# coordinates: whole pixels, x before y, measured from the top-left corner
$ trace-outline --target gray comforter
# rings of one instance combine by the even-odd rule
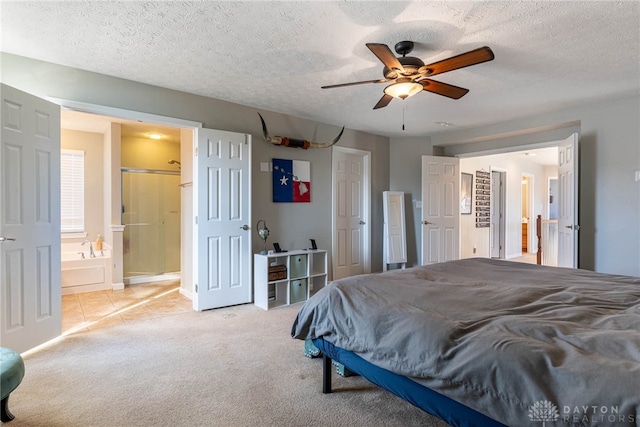
[[[308,300],[301,309],[292,327],[292,337],[300,339],[323,338],[339,347],[354,352],[371,363],[414,380],[510,426],[594,425],[640,426],[640,278],[600,274],[584,270],[564,269],[485,259],[468,259],[382,273],[350,277],[333,282]]]

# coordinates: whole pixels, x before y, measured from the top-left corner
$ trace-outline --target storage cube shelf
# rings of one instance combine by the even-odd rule
[[[327,284],[327,259],[325,250],[296,250],[287,252],[262,255],[263,254],[254,254],[254,305],[266,310],[281,306],[304,301],[321,289]]]

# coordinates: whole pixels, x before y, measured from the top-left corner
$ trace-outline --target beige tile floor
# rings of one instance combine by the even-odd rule
[[[111,325],[158,317],[185,312],[192,310],[192,301],[179,293],[180,281],[169,281],[144,284],[127,285],[124,290],[89,292],[62,296],[62,334],[91,330]]]

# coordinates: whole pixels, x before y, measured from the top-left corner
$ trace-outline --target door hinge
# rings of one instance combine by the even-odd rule
[[[198,148],[196,145],[195,150],[195,157],[198,157]]]
[[[196,282],[195,287],[195,293],[198,293],[198,285]]]
[[[248,136],[246,133],[244,136],[244,144],[247,145],[248,143]]]
[[[195,225],[198,225],[198,216],[195,216]]]

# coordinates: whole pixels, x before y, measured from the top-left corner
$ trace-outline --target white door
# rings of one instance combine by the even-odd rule
[[[422,261],[423,265],[457,259],[459,258],[459,207],[460,203],[459,192],[459,159],[448,157],[422,156]]]
[[[383,197],[384,243],[383,270],[387,271],[387,265],[399,263],[404,265],[407,261],[406,233],[404,201],[404,192],[392,191],[383,191]]]
[[[491,230],[490,255],[493,258],[504,259],[504,196],[505,192],[504,185],[504,178],[505,172],[497,171],[492,171],[491,176],[491,208],[491,224],[490,222]]]
[[[333,280],[337,279],[370,272],[370,264],[369,189],[369,163],[370,153],[363,151],[334,146],[332,153],[333,197],[333,234],[332,238],[333,256]]]
[[[577,267],[578,233],[579,227],[577,219],[578,207],[578,134],[574,133],[561,143],[558,148],[558,224],[558,261],[557,265],[560,267]]]
[[[249,135],[201,128],[196,130],[198,135],[194,176],[194,192],[197,196],[194,201],[194,210],[196,214],[196,223],[194,229],[195,254],[194,267],[196,274],[196,283],[193,302],[194,309],[200,311],[215,308],[252,302],[252,275],[251,220],[251,139]]]
[[[60,161],[60,110],[58,106],[5,85],[1,85],[2,135],[0,150],[0,192],[0,270],[1,292],[0,340],[3,347],[9,347],[18,352],[26,351],[60,335],[61,331]]]

